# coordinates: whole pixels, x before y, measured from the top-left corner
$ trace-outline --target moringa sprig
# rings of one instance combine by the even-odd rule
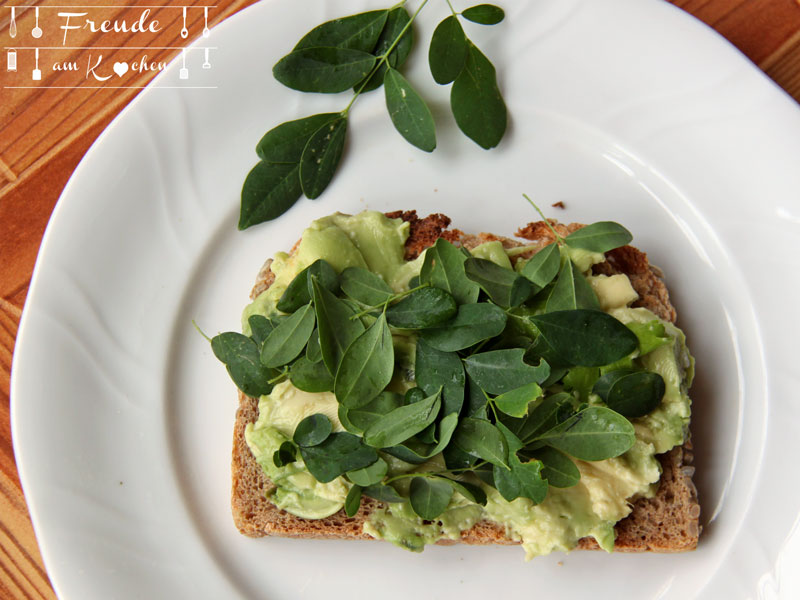
[[[414,13],[409,13],[403,1],[390,8],[365,12],[329,21],[312,29],[273,67],[273,75],[281,84],[298,91],[316,93],[337,93],[352,89],[354,95],[341,111],[314,115],[283,123],[268,131],[257,144],[256,152],[260,160],[247,175],[242,189],[239,230],[277,218],[293,206],[302,194],[311,199],[317,199],[330,183],[338,167],[345,147],[350,110],[361,95],[383,85],[387,110],[396,129],[408,142],[426,152],[436,149],[436,130],[433,116],[425,101],[400,71],[413,46],[413,24],[429,0],[422,0]],[[429,63],[434,79],[441,84],[452,83],[450,102],[453,115],[460,129],[483,148],[488,149],[500,143],[506,129],[507,111],[497,84],[494,66],[466,36],[458,20],[459,15],[475,23],[491,25],[501,22],[505,14],[501,8],[483,3],[458,13],[450,6],[452,13],[437,28],[431,40]]]

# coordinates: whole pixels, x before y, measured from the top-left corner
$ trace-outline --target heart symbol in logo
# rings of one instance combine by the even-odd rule
[[[113,66],[113,70],[120,78],[129,70],[129,66],[127,62],[115,62]]]

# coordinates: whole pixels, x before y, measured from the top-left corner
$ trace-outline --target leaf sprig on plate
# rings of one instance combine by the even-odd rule
[[[328,21],[312,29],[273,67],[273,76],[284,85],[297,91],[330,94],[353,90],[353,97],[341,111],[314,115],[283,123],[268,131],[257,144],[256,152],[260,160],[248,174],[242,187],[239,229],[277,218],[286,211],[303,195],[311,199],[318,198],[333,178],[344,150],[350,110],[360,95],[383,86],[388,114],[397,131],[411,144],[428,153],[436,148],[435,120],[426,102],[400,71],[411,51],[414,42],[413,23],[429,0],[422,0],[414,14],[409,13],[403,0],[391,8],[370,11]],[[440,23],[432,36],[428,57],[434,81],[443,85],[452,83],[450,103],[455,122],[465,134],[486,150],[495,147],[503,137],[507,122],[506,107],[498,87],[494,66],[466,35],[458,17],[483,25],[495,25],[504,19],[502,8],[488,4],[476,5],[457,14],[448,0],[452,14]]]
[[[472,255],[442,238],[427,250],[420,274],[410,290],[397,294],[376,274],[355,266],[338,273],[322,259],[297,274],[276,305],[280,312],[269,318],[255,314],[248,319],[252,334],[223,333],[210,340],[215,355],[226,364],[234,383],[250,396],[268,395],[277,382],[287,380],[302,391],[333,392],[338,402],[338,418],[345,430],[336,433],[329,418],[319,413],[305,418],[272,458],[279,467],[301,458],[309,472],[322,483],[344,476],[353,484],[344,506],[348,516],[356,513],[363,495],[387,502],[408,502],[423,520],[439,517],[456,493],[480,505],[486,502],[486,486],[493,487],[507,502],[523,496],[536,504],[544,500],[549,487],[571,487],[581,479],[575,460],[596,461],[617,457],[630,449],[636,440],[631,419],[646,415],[659,405],[666,389],[660,374],[643,370],[637,358],[670,340],[659,321],[627,326],[598,309],[599,303],[585,277],[570,259],[569,247],[603,253],[630,242],[631,234],[617,223],[602,222],[581,229],[544,247],[517,272]],[[414,371],[396,367],[393,336],[413,336],[416,346]],[[392,456],[420,467],[411,472],[390,474],[386,458]],[[400,479],[411,479],[409,486],[395,486]],[[443,461],[427,462],[441,453]]]

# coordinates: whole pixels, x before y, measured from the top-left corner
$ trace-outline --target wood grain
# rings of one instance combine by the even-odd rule
[[[15,466],[9,424],[9,381],[14,343],[39,244],[51,212],[67,180],[90,145],[120,111],[137,95],[138,89],[90,89],[88,82],[77,89],[0,89],[0,598],[50,599],[54,598],[35,540]],[[791,95],[800,101],[800,5],[797,0],[673,0],[674,4],[701,19],[729,40]],[[162,31],[136,43],[153,49],[147,53],[155,60],[171,60],[180,50],[160,50],[155,47],[182,46],[198,36],[202,28],[203,6],[215,5],[209,12],[209,27],[251,3],[255,0],[188,0],[163,9],[152,9],[152,17],[163,25]],[[45,33],[40,43],[58,46],[58,20],[50,6],[70,4],[65,0],[40,0],[28,2],[0,2],[0,46],[22,45],[24,32],[29,32],[34,22],[34,4],[40,6],[40,25]],[[132,20],[145,5],[164,4],[150,0],[134,0],[123,3],[110,0],[81,0],[78,4],[103,8],[102,17]],[[134,38],[132,33],[101,34],[85,30],[70,33],[70,46],[131,46]],[[91,50],[61,49],[48,55],[48,60],[86,63]],[[42,85],[71,85],[75,82],[70,73],[43,71]],[[154,73],[129,73],[119,83],[132,86],[146,85]],[[16,22],[20,33],[14,41],[9,37],[10,10],[9,6],[18,6]],[[188,40],[180,39],[178,21],[182,22],[181,5],[192,7],[187,13]],[[125,50],[105,50],[105,60],[129,60]],[[8,74],[1,72],[3,85],[8,85]],[[24,44],[31,45],[29,35]]]

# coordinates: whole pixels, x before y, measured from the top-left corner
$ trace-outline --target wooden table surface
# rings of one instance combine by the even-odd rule
[[[64,186],[87,149],[108,124],[154,75],[153,71],[134,69],[103,82],[84,77],[89,62],[104,52],[106,61],[131,62],[134,46],[139,57],[145,49],[151,61],[168,61],[201,34],[204,22],[204,6],[208,7],[208,26],[214,25],[255,0],[206,0],[177,2],[86,0],[72,3],[68,0],[25,0],[0,3],[0,46],[18,48],[18,72],[0,71],[0,242],[0,598],[55,598],[36,542],[15,465],[9,422],[9,380],[15,339],[40,241],[52,210]],[[800,0],[673,0],[673,3],[715,28],[800,102]],[[130,26],[148,6],[161,5],[150,10],[149,18],[159,20],[160,31],[155,33],[109,32],[71,29],[65,44],[58,6],[90,6],[82,9],[98,24],[105,19],[126,19]],[[27,72],[33,46],[42,46],[42,81],[30,82]],[[79,64],[81,73],[51,70],[54,62]],[[40,7],[39,25],[43,33],[39,40],[30,37],[36,18],[34,6]],[[182,39],[183,5],[188,6],[186,24],[190,35]],[[11,37],[11,7],[15,8],[16,36]],[[102,65],[109,72],[111,62]]]

